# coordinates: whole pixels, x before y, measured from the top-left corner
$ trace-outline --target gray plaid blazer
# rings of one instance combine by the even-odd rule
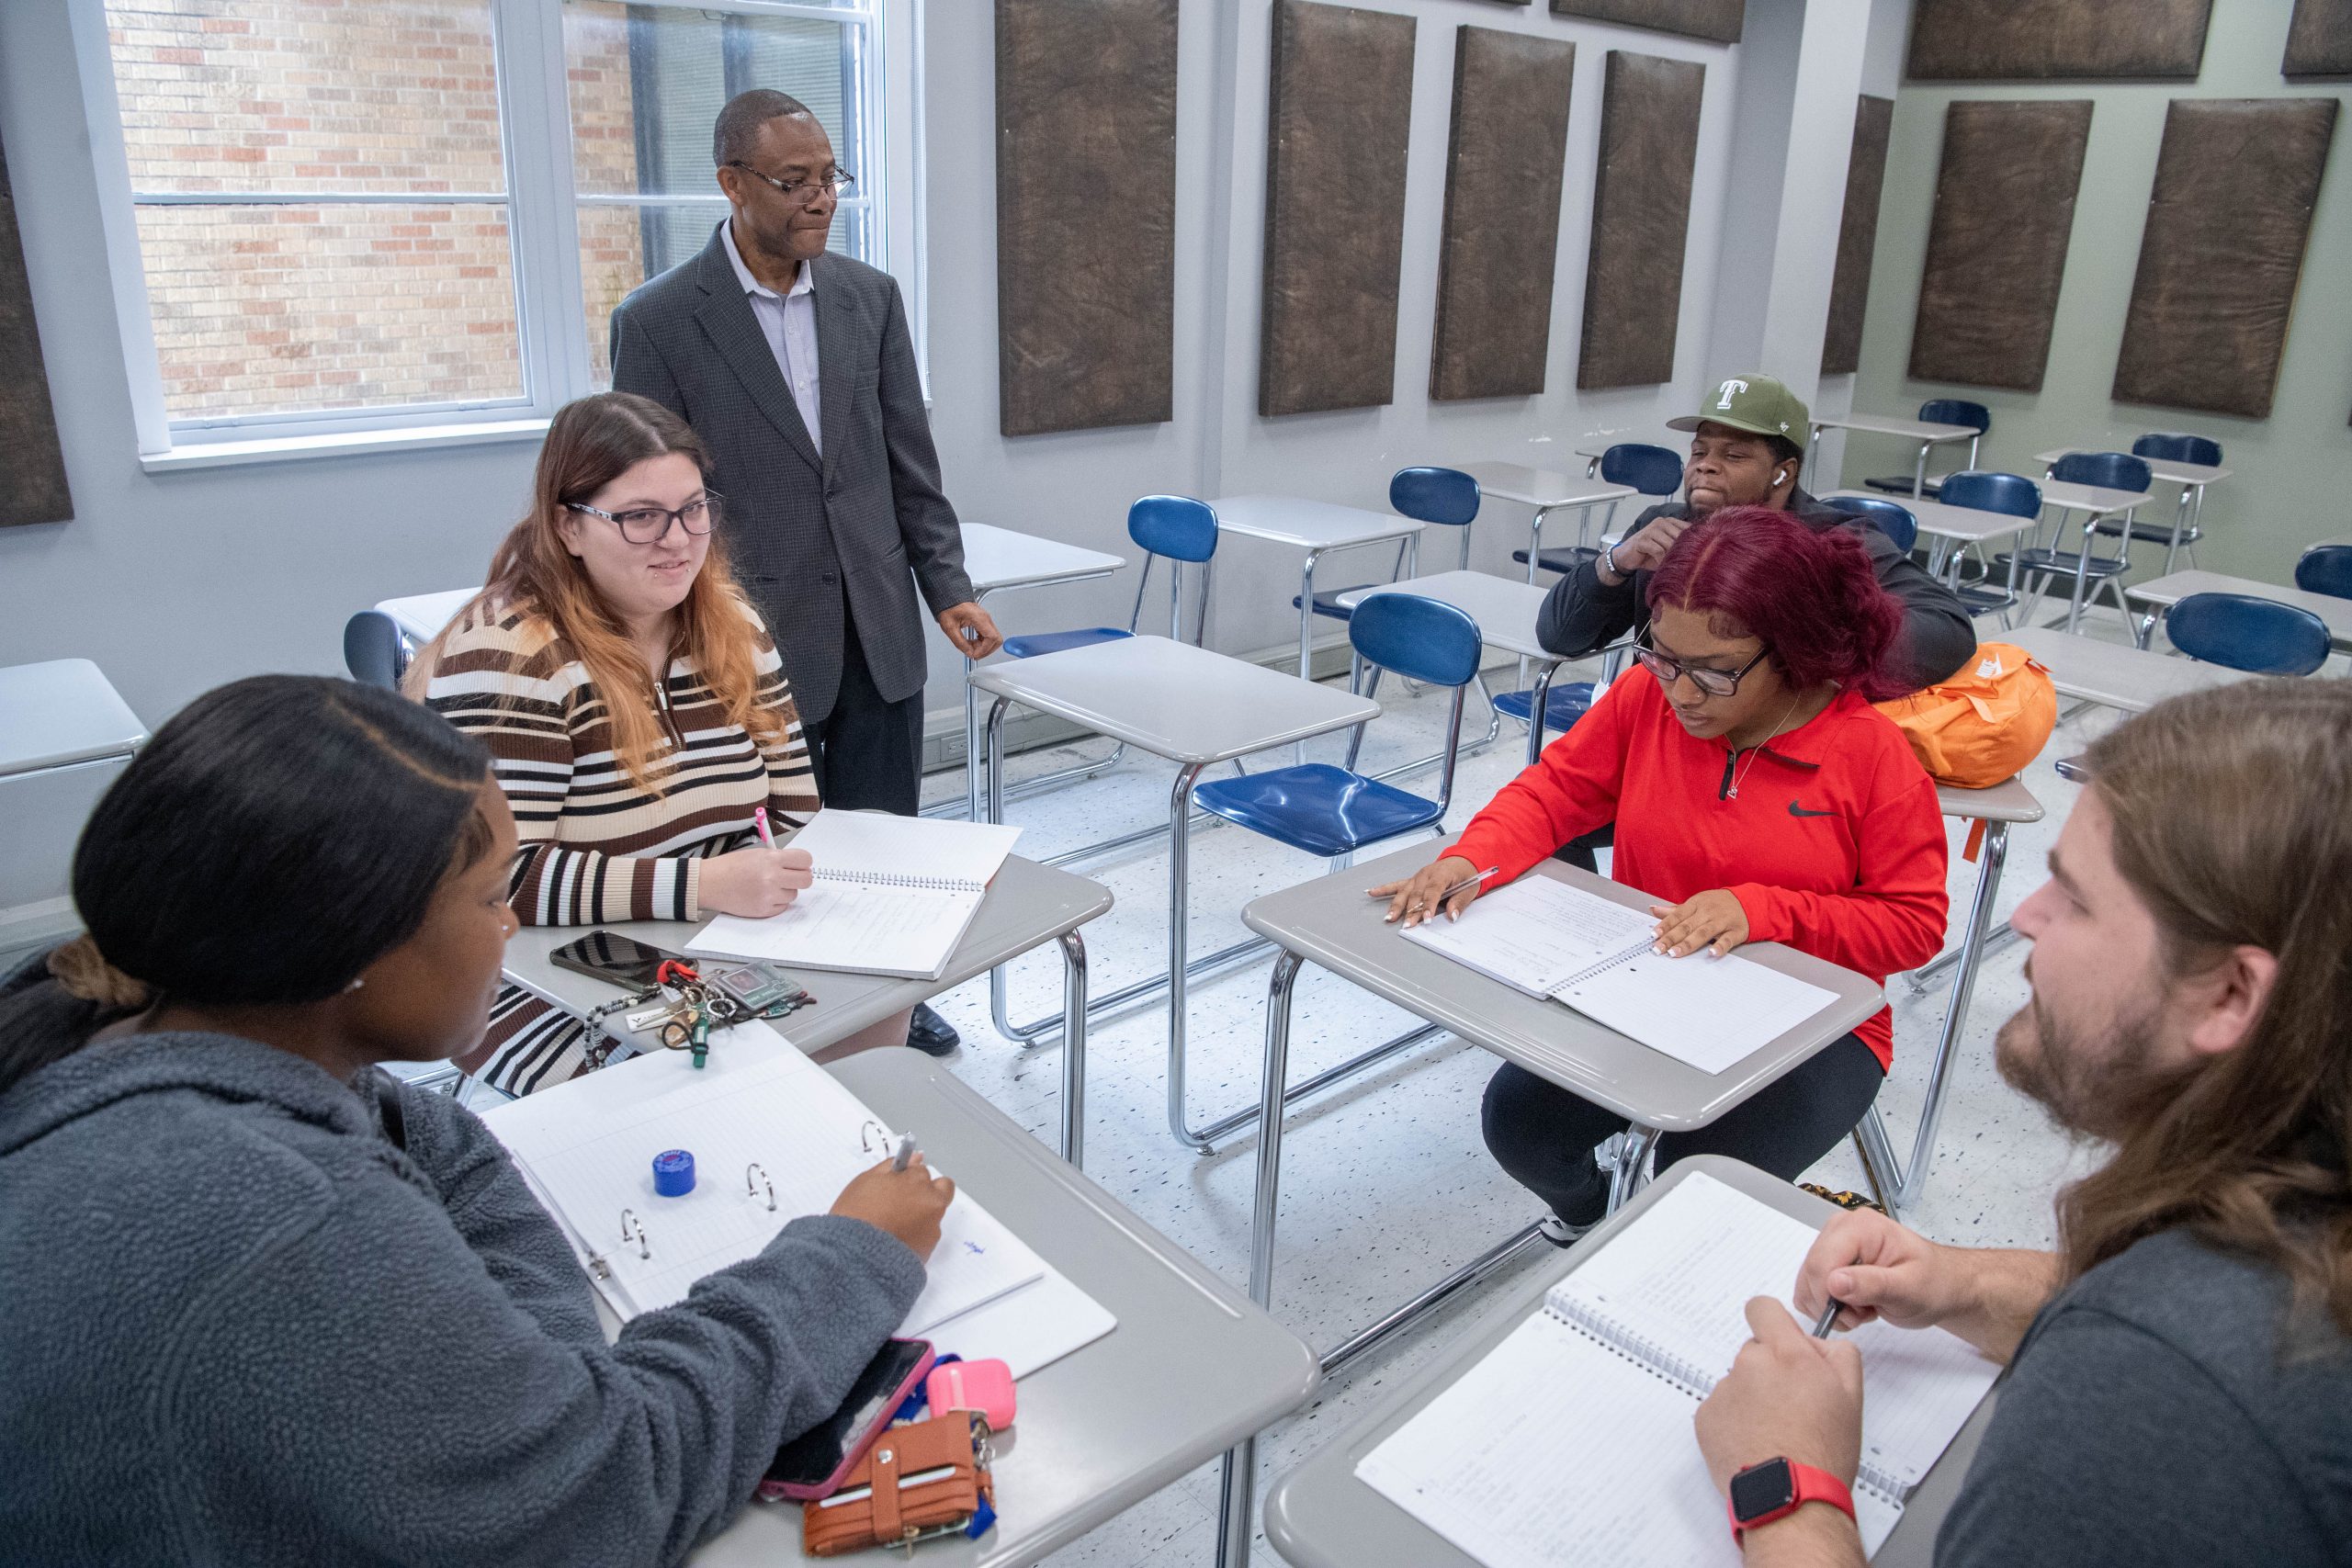
[[[833,253],[813,264],[822,431],[820,459],[716,231],[702,253],[632,291],[610,317],[614,389],[650,397],[684,417],[712,453],[714,489],[727,500],[721,531],[736,572],[777,639],[802,718],[812,723],[830,716],[840,688],[846,616],[851,617],[876,689],[896,703],[922,690],[927,668],[924,617],[917,611],[916,588],[934,614],[975,597],[964,567],[959,522],[944,492],[898,283],[885,272]]]

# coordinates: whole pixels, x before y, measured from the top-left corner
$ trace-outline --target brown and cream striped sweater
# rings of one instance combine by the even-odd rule
[[[786,720],[783,738],[763,747],[728,719],[688,659],[674,659],[656,699],[668,745],[652,761],[657,795],[639,788],[621,769],[613,752],[607,702],[571,649],[545,622],[505,607],[469,615],[452,631],[427,679],[425,704],[490,747],[495,775],[515,815],[521,841],[509,897],[525,925],[576,925],[651,919],[698,919],[701,862],[752,843],[752,813],[764,805],[778,829],[805,823],[820,804],[798,719],[776,649],[754,611],[743,610],[757,630],[762,697]],[[598,1064],[583,1023],[519,987],[508,986],[493,1006],[488,1035],[458,1066],[503,1091],[519,1095],[564,1080]]]

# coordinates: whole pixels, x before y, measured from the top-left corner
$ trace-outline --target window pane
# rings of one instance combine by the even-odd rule
[[[565,0],[564,17],[575,151],[575,188],[582,195],[702,195],[715,191],[712,140],[718,111],[731,96],[754,87],[775,88],[805,103],[828,131],[840,165],[863,177],[874,175],[862,161],[858,83],[862,27],[817,19],[722,15],[684,8],[616,4],[606,0]]]
[[[143,192],[503,192],[504,186],[489,0],[107,0],[106,9],[133,189]]]
[[[515,399],[524,393],[506,212],[501,204],[445,206],[148,206],[138,209],[141,242],[168,412],[175,421],[268,412]]]
[[[714,227],[729,210],[723,197],[686,204],[582,204],[578,212],[586,330],[595,386],[610,385],[609,318],[613,308],[643,281],[696,255],[709,241]],[[861,203],[838,207],[827,245],[833,254],[859,255],[866,245],[870,208]]]

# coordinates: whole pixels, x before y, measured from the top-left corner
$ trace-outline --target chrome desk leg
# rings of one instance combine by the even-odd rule
[[[1082,1169],[1084,1136],[1088,967],[1085,945],[1080,932],[1074,929],[1058,938],[1065,971],[1062,1043],[1061,1134],[1063,1158],[1075,1168]]]
[[[967,658],[964,660],[965,675],[966,820],[976,823],[980,820],[982,786],[976,754],[979,739],[978,716],[977,689],[970,681],[975,662]]]
[[[1908,1164],[1896,1165],[1874,1105],[1864,1116],[1862,1138],[1877,1140],[1876,1156],[1893,1182],[1896,1206],[1907,1210],[1916,1204],[1923,1192],[1950,1085],[1951,1069],[1986,947],[1991,915],[2005,864],[2010,824],[1990,822],[1981,858],[1979,876],[1944,1021],[1937,1047]]]
[[[1634,1123],[1628,1126],[1615,1168],[1611,1172],[1606,1213],[1614,1213],[1647,1182],[1646,1168],[1654,1156],[1661,1133],[1660,1129]]]
[[[1537,677],[1532,690],[1527,752],[1527,764],[1532,767],[1538,761],[1547,736],[1546,713],[1549,689],[1559,667],[1558,661],[1546,664]]]
[[[1915,466],[1914,499],[1919,500],[1924,498],[1924,477],[1929,453],[1930,443],[1923,443],[1919,448]]]
[[[1514,1262],[1522,1254],[1544,1246],[1540,1227],[1532,1224],[1492,1247],[1477,1258],[1431,1286],[1318,1358],[1321,1371],[1329,1375],[1380,1345],[1394,1335]]]
[[[1270,976],[1259,1112],[1262,1128],[1258,1145],[1252,1212],[1250,1297],[1261,1310],[1270,1307],[1279,1189],[1283,1095],[1295,984],[1304,959],[1285,950],[1277,959]],[[1222,1468],[1217,1562],[1222,1568],[1249,1568],[1257,1442],[1254,1435],[1226,1452]]]
[[[1189,863],[1189,818],[1192,789],[1204,766],[1195,762],[1181,768],[1169,798],[1170,850],[1169,878],[1168,948],[1169,1065],[1168,1078],[1170,1130],[1181,1143],[1205,1153],[1208,1143],[1187,1128],[1185,1094]]]

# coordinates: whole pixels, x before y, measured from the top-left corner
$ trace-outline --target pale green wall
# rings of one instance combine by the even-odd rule
[[[2343,84],[2291,85],[2278,72],[2292,0],[2215,0],[2200,78],[2195,83],[1904,85],[1898,89],[1854,408],[1871,412],[1908,414],[1931,396],[1970,397],[1992,409],[1994,424],[1978,463],[2041,477],[2032,454],[2065,444],[2127,449],[2134,435],[2155,430],[2188,430],[2221,441],[2233,477],[2209,491],[2200,564],[2222,571],[2284,582],[2301,547],[2318,537],[2352,534],[2352,89]],[[2117,402],[2109,396],[2168,100],[2177,97],[2260,97],[2333,95],[2340,108],[2270,416],[2265,421]],[[1954,99],[2091,99],[2096,103],[2049,362],[2039,393],[1915,381],[1905,375],[1947,105]],[[1912,452],[1883,439],[1849,436],[1844,482],[1909,468]],[[2169,521],[2168,491],[2158,486],[2159,502],[2141,515]],[[1939,452],[1931,468],[1955,466]]]

